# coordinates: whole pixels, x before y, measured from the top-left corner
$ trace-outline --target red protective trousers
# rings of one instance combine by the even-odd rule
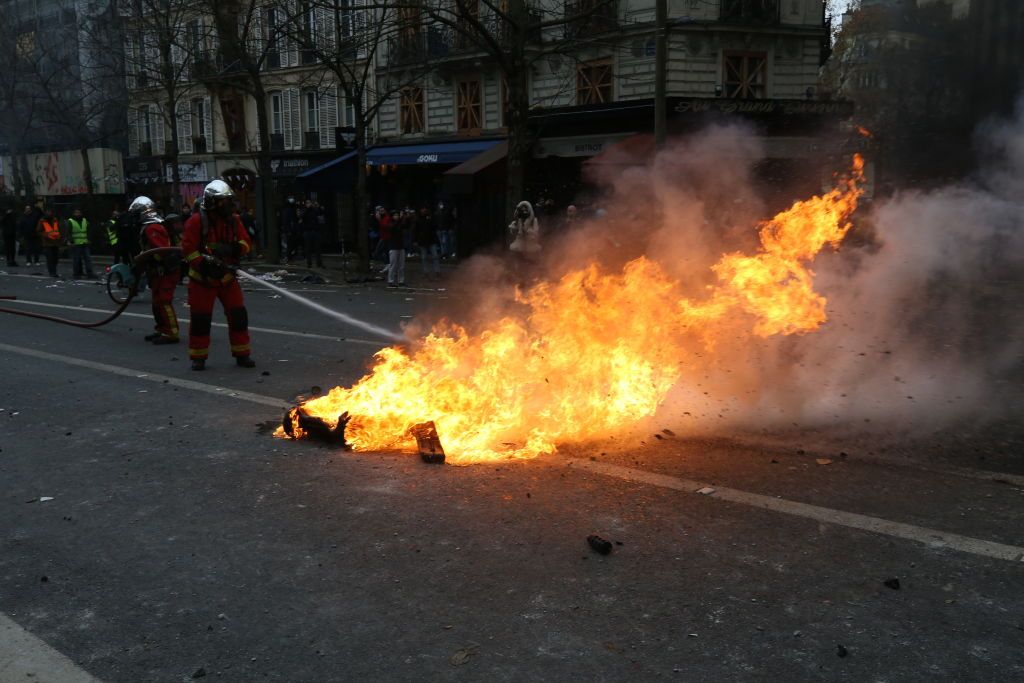
[[[173,304],[174,292],[180,278],[180,274],[177,270],[169,274],[158,275],[155,270],[151,270],[148,275],[149,284],[152,296],[152,310],[155,323],[155,331],[167,337],[177,340],[179,336],[179,326]]]
[[[232,355],[236,357],[245,357],[250,355],[250,338],[248,330],[248,318],[241,289],[237,281],[233,278],[227,282],[219,282],[208,284],[198,282],[190,278],[188,289],[188,299],[190,310],[189,355],[191,359],[206,359],[208,355],[214,300],[219,299],[226,313]]]

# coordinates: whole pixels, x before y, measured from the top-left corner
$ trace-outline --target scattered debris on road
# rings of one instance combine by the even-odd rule
[[[837,656],[841,658],[845,658],[848,654],[848,650],[841,644],[837,644]]]
[[[433,421],[429,421],[412,426],[409,431],[417,441],[417,445],[421,459],[426,463],[437,464],[445,463],[445,454]]]
[[[707,495],[712,495],[716,490],[712,487],[704,487],[696,491],[698,494]]]
[[[820,458],[815,460],[818,465],[829,465],[833,463],[833,460],[825,458]]]
[[[607,555],[611,554],[614,545],[609,541],[596,534],[592,534],[587,537],[587,542],[594,551],[602,555]]]
[[[884,585],[889,588],[895,590],[900,590],[900,582],[898,578],[892,578],[884,581]]]

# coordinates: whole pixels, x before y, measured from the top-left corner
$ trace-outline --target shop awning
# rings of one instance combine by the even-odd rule
[[[450,194],[471,194],[474,190],[474,179],[477,174],[502,161],[507,157],[508,149],[508,140],[503,140],[455,167],[443,173],[443,189]]]
[[[367,165],[380,165],[384,164],[403,165],[460,164],[499,144],[501,140],[479,140],[392,146],[381,146],[372,148],[367,154]]]

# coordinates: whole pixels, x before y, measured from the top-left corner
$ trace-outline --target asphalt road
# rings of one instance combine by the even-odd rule
[[[140,339],[150,328],[147,299],[105,328],[90,331],[0,314],[0,612],[14,623],[0,630],[0,680],[69,681],[81,669],[104,682],[220,680],[229,681],[449,680],[454,681],[801,681],[1024,680],[1024,495],[1019,434],[1013,426],[963,432],[940,451],[923,443],[840,444],[821,434],[797,433],[766,438],[643,438],[628,446],[577,445],[536,461],[465,467],[429,466],[407,453],[357,454],[273,439],[261,428],[299,395],[360,377],[379,342],[262,290],[248,293],[256,370],[233,367],[223,326],[214,329],[208,372],[189,373],[186,346],[152,347]],[[291,285],[319,302],[392,329],[458,292],[387,290],[379,286]],[[90,320],[102,314],[60,307],[112,308],[98,285],[0,274],[0,295],[17,295],[12,307]],[[592,552],[585,541],[592,532],[619,543],[608,557]],[[63,669],[29,651],[70,659]]]

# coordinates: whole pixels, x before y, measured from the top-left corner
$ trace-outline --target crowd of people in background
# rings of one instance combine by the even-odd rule
[[[371,216],[369,231],[371,259],[384,264],[380,272],[387,274],[388,287],[404,287],[406,258],[418,252],[424,280],[440,278],[442,259],[454,259],[455,255],[458,214],[456,209],[447,207],[444,202],[439,202],[435,211],[425,204],[417,210],[410,207],[390,210],[378,205]]]
[[[63,217],[51,206],[39,202],[25,205],[20,216],[10,207],[0,217],[7,267],[19,267],[19,257],[28,266],[39,266],[44,262],[51,277],[59,277],[59,262],[62,251],[66,251],[72,262],[72,273],[74,278],[96,278],[92,257],[93,240],[109,245],[115,263],[130,263],[139,250],[139,227],[117,208],[95,229],[78,206]],[[370,216],[369,232],[370,258],[392,287],[405,286],[407,257],[418,256],[424,281],[440,279],[442,261],[456,259],[460,217],[457,208],[443,200],[433,205],[389,209],[378,205]],[[562,209],[543,195],[535,203],[521,202],[515,212],[506,243],[519,261],[531,259],[544,238],[572,229],[587,219],[601,217],[605,212],[600,208],[569,205]],[[323,207],[312,198],[301,202],[290,196],[283,204],[279,215],[282,252],[286,265],[304,262],[307,267],[324,268],[323,245],[326,239],[327,215]],[[252,210],[244,207],[239,216],[252,244],[258,244],[258,222]],[[187,204],[177,213],[166,214],[168,226],[184,225],[195,209]],[[246,256],[250,262],[256,255],[254,251]]]

